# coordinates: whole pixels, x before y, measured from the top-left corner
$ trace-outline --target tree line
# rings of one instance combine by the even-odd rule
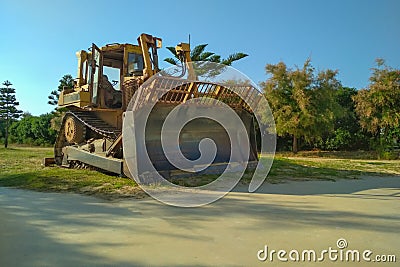
[[[313,66],[311,60],[307,59],[301,67],[288,67],[283,61],[276,64],[267,64],[265,68],[268,79],[260,85],[274,115],[277,137],[277,149],[297,151],[313,149],[324,150],[376,150],[383,155],[388,154],[397,149],[400,135],[400,70],[387,66],[384,60],[378,59],[370,77],[368,87],[359,90],[343,86],[338,77],[338,71],[330,69],[317,71]],[[0,140],[6,144],[8,137],[11,142],[38,145],[50,145],[54,143],[57,128],[54,123],[60,115],[59,110],[36,117],[26,113],[21,116],[21,111],[17,110],[18,103],[15,98],[15,89],[10,90],[7,80],[0,92]],[[221,63],[228,65],[247,56],[243,53],[235,53],[224,59],[213,53],[205,51],[207,44],[203,44],[195,47],[192,51],[192,58]],[[73,79],[71,75],[64,75],[57,89],[52,91],[48,98],[49,105],[57,105],[59,93],[65,86],[72,87]],[[177,64],[176,58],[166,58],[166,62]],[[174,49],[169,49],[174,55]]]
[[[0,88],[0,141],[6,148],[9,142],[17,144],[35,145],[42,146],[49,146],[54,145],[62,112],[62,110],[55,110],[49,113],[43,114],[39,116],[34,116],[27,112],[23,113],[22,111],[17,109],[19,102],[16,101],[15,93],[16,89],[9,87],[12,85],[8,80],[3,83],[4,88]],[[48,105],[57,106],[59,94],[63,89],[64,87],[71,88],[73,87],[73,77],[68,74],[62,77],[59,81],[59,85],[56,90],[52,90],[48,98]]]
[[[400,136],[400,78],[400,71],[389,66],[381,59],[376,60],[377,66],[372,69],[368,87],[360,90],[343,86],[337,78],[338,71],[329,69],[318,71],[312,66],[311,60],[307,59],[302,67],[289,68],[284,62],[266,65],[266,73],[271,77],[261,84],[274,116],[278,138],[278,150],[291,150],[295,153],[300,149],[341,150],[377,150],[384,158],[398,155],[397,149]]]

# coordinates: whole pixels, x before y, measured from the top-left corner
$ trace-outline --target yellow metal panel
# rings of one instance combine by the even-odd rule
[[[89,92],[81,91],[79,92],[80,96],[80,101],[81,101],[89,103],[90,101],[90,94]]]
[[[140,47],[136,45],[126,45],[125,50],[130,53],[133,53],[142,54],[142,51],[141,47]]]
[[[123,50],[125,45],[123,44],[111,44],[109,45],[108,45],[101,47],[101,51],[110,51],[119,50]]]
[[[74,92],[66,94],[65,95],[62,91],[59,98],[59,107],[65,107],[70,106],[83,107],[88,106],[90,103],[90,94],[89,92],[81,91],[77,91],[79,92]]]

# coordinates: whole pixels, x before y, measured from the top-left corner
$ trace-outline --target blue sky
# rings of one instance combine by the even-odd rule
[[[21,109],[37,115],[51,111],[52,107],[47,104],[47,97],[50,91],[57,88],[59,79],[65,74],[76,76],[76,51],[88,48],[93,42],[100,46],[113,42],[126,43],[136,43],[136,39],[141,32],[148,33],[163,38],[163,46],[174,46],[178,43],[187,41],[190,33],[192,45],[208,43],[208,49],[225,57],[234,52],[245,52],[250,56],[232,65],[247,75],[256,83],[266,80],[265,64],[283,61],[290,66],[297,65],[301,66],[308,57],[312,58],[313,65],[318,69],[339,69],[339,78],[345,86],[360,88],[366,87],[375,59],[379,57],[384,58],[389,66],[400,68],[400,1],[376,0],[294,1],[285,0],[277,1],[207,1],[173,1],[92,1],[0,0],[1,17],[0,28],[0,81],[9,80],[14,84]],[[160,60],[169,56],[169,52],[164,48],[159,52]]]

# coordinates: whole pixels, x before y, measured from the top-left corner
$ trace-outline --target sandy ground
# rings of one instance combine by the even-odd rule
[[[294,182],[276,185],[266,184],[255,194],[245,193],[246,189],[243,185],[221,200],[202,208],[176,208],[167,206],[151,199],[107,201],[92,197],[74,194],[44,193],[5,188],[0,188],[0,266],[400,266],[400,177],[373,178],[367,177],[362,180],[341,180],[337,182]],[[326,253],[323,262],[282,262],[275,258],[262,261],[257,260],[257,253],[267,245],[268,249],[292,251],[315,250],[318,258],[322,249],[338,249],[336,243],[339,238],[346,239],[348,246],[341,251],[352,250],[370,250],[374,253],[368,258],[372,259],[379,254],[396,256],[397,263],[331,261]]]

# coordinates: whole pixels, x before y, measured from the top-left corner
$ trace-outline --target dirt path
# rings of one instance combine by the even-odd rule
[[[396,254],[397,263],[382,263],[378,266],[398,266],[400,259],[400,177],[370,178],[360,180],[341,180],[337,182],[294,182],[276,185],[266,184],[255,194],[244,193],[246,188],[240,187],[223,199],[206,207],[190,209],[169,207],[150,199],[140,200],[123,200],[111,202],[92,197],[73,194],[44,193],[4,188],[0,188],[0,266],[279,266],[333,266],[326,254],[324,262],[310,262],[306,261],[283,263],[276,258],[262,262],[257,259],[257,252],[267,245],[269,250],[313,250],[319,252],[330,247],[337,249],[336,241],[340,238],[345,238],[348,244],[347,249],[363,251],[367,249],[373,251],[372,258],[377,254]],[[357,263],[337,261],[334,266],[375,266],[375,264],[362,262]]]

